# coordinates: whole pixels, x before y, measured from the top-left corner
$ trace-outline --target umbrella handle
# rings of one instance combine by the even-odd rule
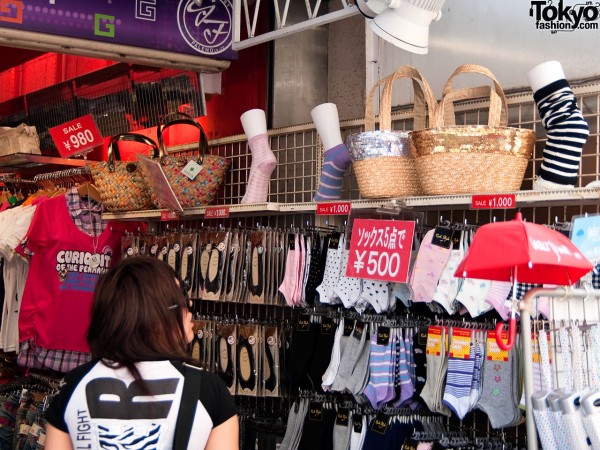
[[[496,327],[496,342],[499,348],[504,351],[509,351],[514,346],[516,334],[516,319],[514,316],[509,319],[509,332],[508,339],[506,343],[502,340],[502,333],[505,331],[503,322],[498,323]]]

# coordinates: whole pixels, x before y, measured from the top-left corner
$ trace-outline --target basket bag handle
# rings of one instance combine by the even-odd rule
[[[490,108],[488,116],[488,126],[507,126],[508,122],[507,103],[505,93],[497,80],[491,71],[482,66],[470,64],[466,64],[458,67],[447,81],[443,89],[442,99],[436,112],[433,127],[441,127],[455,124],[453,105],[454,101],[479,98],[490,95]],[[452,83],[454,78],[459,75],[466,73],[474,73],[483,75],[493,80],[494,90],[482,86],[474,88],[452,89]]]
[[[174,125],[183,124],[191,125],[199,129],[200,133],[200,138],[198,142],[198,156],[196,161],[199,165],[203,164],[204,155],[209,153],[208,139],[201,125],[192,117],[187,114],[179,112],[167,114],[164,120],[164,123],[157,127],[157,136],[160,149],[160,154],[161,160],[168,155],[168,151],[164,142],[163,135],[164,131],[169,127]]]
[[[131,141],[146,144],[152,148],[152,158],[158,158],[160,152],[157,143],[152,139],[144,135],[136,133],[121,133],[111,137],[108,148],[108,168],[110,172],[114,172],[115,168],[115,160],[120,161],[121,159],[118,144],[119,141]],[[131,171],[128,166],[128,171],[133,172],[136,166],[136,163],[132,162]]]
[[[427,110],[431,118],[433,116],[437,103],[430,87],[426,80],[417,69],[411,66],[402,66],[392,74],[377,82],[372,88],[367,97],[365,105],[365,131],[375,131],[374,96],[380,86],[385,84],[380,103],[380,130],[385,131],[391,130],[391,106],[392,86],[394,81],[399,78],[411,78],[412,80],[415,99],[414,102],[414,124],[413,128],[416,130],[425,128],[426,121],[425,100],[427,103]],[[423,83],[423,88],[419,82]]]

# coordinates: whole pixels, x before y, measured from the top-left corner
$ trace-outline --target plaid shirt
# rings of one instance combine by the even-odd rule
[[[20,343],[17,361],[18,365],[24,366],[29,368],[53,370],[60,372],[67,372],[82,364],[91,360],[91,354],[86,352],[82,352],[59,350],[52,350],[36,346],[32,339]],[[88,234],[96,236],[102,233],[106,226],[106,221],[102,220],[101,211],[101,205],[92,201],[91,199],[84,199],[79,196],[76,186],[69,190],[65,195],[68,209],[74,222],[79,229]]]

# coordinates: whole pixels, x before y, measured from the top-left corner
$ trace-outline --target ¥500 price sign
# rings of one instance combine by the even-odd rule
[[[89,114],[56,127],[48,129],[62,158],[67,158],[81,154],[103,143],[103,138],[91,114]]]
[[[348,265],[346,275],[350,277],[406,283],[408,277],[408,272],[414,232],[415,222],[409,221],[401,221],[358,219],[353,222]]]

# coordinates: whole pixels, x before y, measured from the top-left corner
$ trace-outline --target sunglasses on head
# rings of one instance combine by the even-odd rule
[[[183,295],[184,301],[188,311],[193,314],[193,301],[190,299],[186,288],[182,285],[181,287],[181,291]],[[178,304],[174,304],[170,306],[167,308],[170,310],[178,309],[181,306]]]

